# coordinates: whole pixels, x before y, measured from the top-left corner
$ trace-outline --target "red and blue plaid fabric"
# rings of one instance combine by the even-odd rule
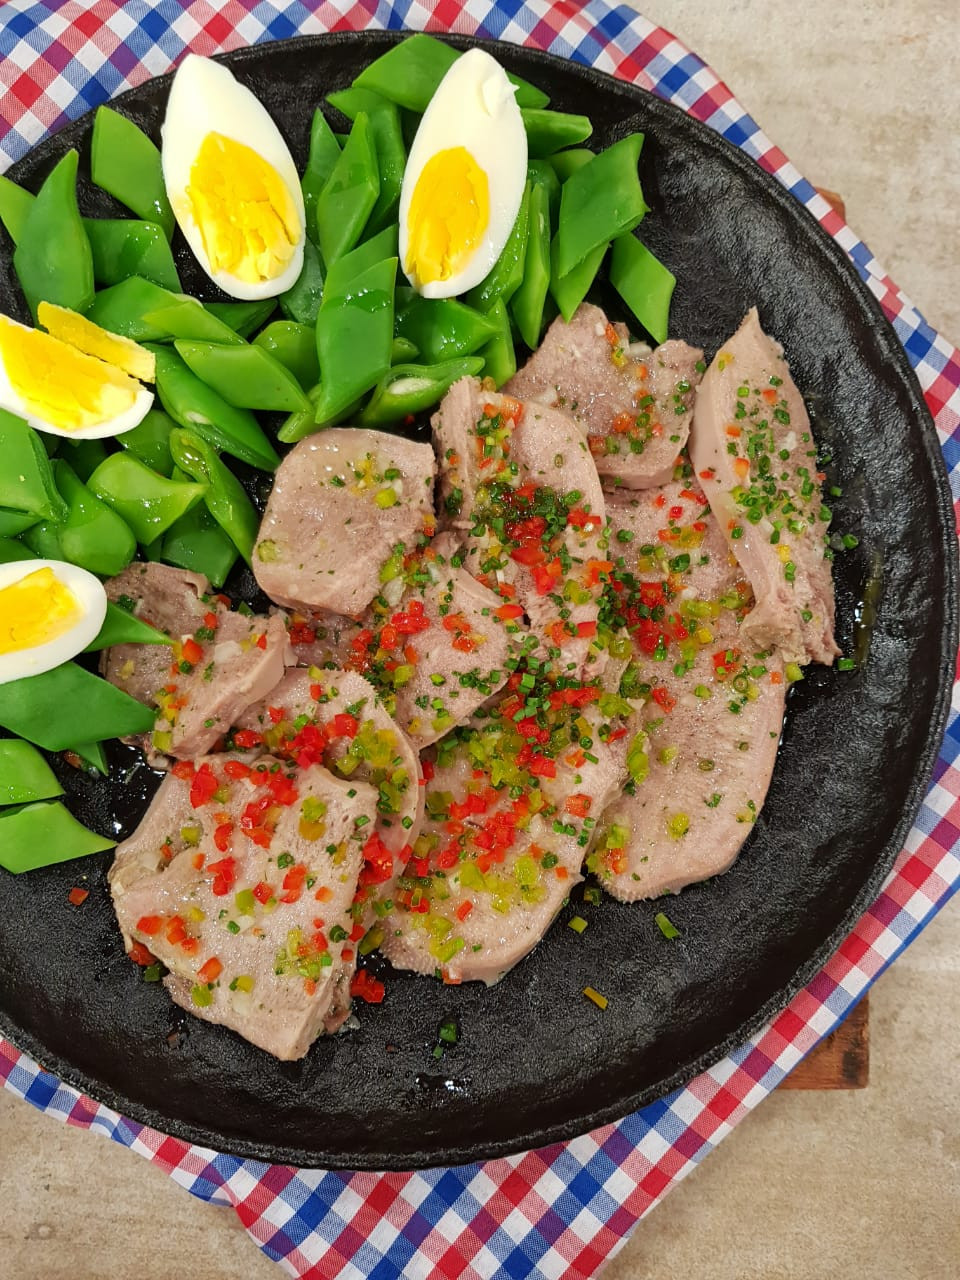
[[[634,1225],[845,1016],[864,991],[960,887],[960,688],[956,685],[946,736],[927,798],[884,890],[821,973],[753,1040],[682,1089],[634,1115],[568,1143],[484,1164],[403,1174],[308,1171],[238,1159],[185,1144],[127,1120],[58,1081],[0,1039],[0,1077],[8,1089],[62,1121],[97,1131],[144,1155],[197,1197],[233,1207],[255,1242],[292,1275],[357,1280],[439,1277],[500,1280],[589,1277],[621,1247]],[[936,423],[960,511],[960,356],[925,321],[854,234],[779,151],[707,66],[675,38],[622,5],[521,0],[392,0],[306,4],[233,1],[226,4],[99,0],[96,5],[17,0],[0,6],[0,168],[19,157],[45,135],[130,86],[169,69],[187,48],[206,54],[295,34],[376,28],[450,31],[523,43],[639,83],[720,131],[781,181],[842,245],[883,308],[907,352]]]

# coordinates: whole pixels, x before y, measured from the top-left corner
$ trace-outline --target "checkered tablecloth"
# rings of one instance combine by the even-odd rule
[[[850,1009],[867,988],[960,886],[960,688],[956,685],[946,737],[924,805],[883,891],[821,973],[755,1038],[686,1087],[648,1108],[569,1143],[483,1164],[402,1174],[309,1171],[242,1160],[188,1145],[131,1122],[61,1083],[0,1038],[0,1078],[8,1089],[62,1121],[98,1132],[146,1156],[195,1196],[234,1208],[257,1245],[295,1276],[381,1280],[397,1277],[540,1278],[589,1277],[619,1249],[635,1224],[743,1118]],[[0,7],[0,169],[45,136],[116,93],[169,69],[187,48],[206,54],[295,34],[371,28],[447,30],[509,40],[585,63],[642,85],[719,131],[777,177],[843,246],[891,321],[909,357],[934,418],[950,473],[956,512],[960,507],[960,356],[932,330],[845,223],[774,146],[708,67],[677,40],[627,8],[596,0],[584,5],[542,0],[439,0],[431,6],[410,0],[310,3],[235,1],[225,4],[101,0],[93,5],[15,0]]]

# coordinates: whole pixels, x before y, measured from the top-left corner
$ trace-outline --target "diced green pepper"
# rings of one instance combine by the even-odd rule
[[[7,871],[17,874],[100,852],[114,847],[117,841],[100,836],[84,827],[61,802],[37,803],[0,813],[0,863]]]
[[[91,247],[77,206],[76,187],[78,156],[77,150],[69,150],[49,174],[29,211],[13,255],[14,267],[26,300],[34,316],[41,300],[81,312],[85,312],[94,299],[94,279]]]
[[[155,716],[153,711],[111,684],[71,661],[44,673],[0,684],[0,724],[12,733],[48,750],[70,750],[76,741],[99,741],[147,732],[152,728]]]
[[[205,310],[221,321],[243,338],[247,338],[269,320],[277,308],[277,299],[272,297],[261,300],[204,303]],[[201,336],[184,334],[179,336]]]
[[[535,183],[531,189],[529,205],[527,242],[522,281],[510,304],[512,314],[523,341],[533,350],[539,345],[545,303],[549,289],[551,269],[551,248],[549,190],[546,185]]]
[[[509,314],[502,298],[498,298],[490,309],[489,316],[497,325],[497,334],[479,353],[484,361],[483,374],[493,379],[497,387],[503,386],[516,372],[517,366]]]
[[[56,487],[52,465],[38,433],[20,418],[0,409],[0,507],[32,515],[31,524],[38,518],[61,520],[66,518],[67,507]],[[12,533],[12,529],[0,527],[0,533]]]
[[[637,319],[657,343],[663,343],[668,335],[669,310],[675,284],[675,277],[632,233],[614,239],[609,273],[610,281]]]
[[[91,247],[94,279],[99,286],[112,286],[132,276],[142,277],[166,289],[179,292],[181,285],[169,244],[162,228],[154,222],[119,219],[84,218],[83,223]]]
[[[590,252],[585,259],[564,276],[558,273],[558,261],[557,240],[555,236],[551,249],[551,268],[550,291],[565,321],[569,321],[591,287],[600,269],[604,257],[609,247],[608,243],[602,244]]]
[[[358,419],[359,425],[373,427],[404,420],[408,415],[414,415],[438,403],[451,385],[461,377],[478,375],[485,365],[482,357],[466,357],[432,365],[396,365],[381,379]]]
[[[125,452],[110,455],[91,476],[88,483],[90,490],[126,521],[139,543],[148,545],[168,530],[175,521],[204,497],[207,488],[201,484],[178,483],[151,470],[133,454]]]
[[[310,407],[306,395],[293,375],[262,346],[251,344],[233,346],[188,340],[176,340],[174,347],[194,374],[235,407],[269,411],[291,412]]]
[[[159,409],[150,409],[137,427],[116,437],[119,443],[153,470],[166,477],[170,477],[173,469],[173,462],[169,447],[169,435],[175,424],[172,418]]]
[[[159,150],[137,125],[110,107],[100,106],[95,114],[91,150],[91,175],[94,182],[143,219],[160,224],[168,240],[172,235],[176,223],[168,200],[164,184]]]
[[[556,268],[559,276],[567,275],[601,245],[620,235],[633,230],[648,210],[639,180],[638,161],[644,138],[642,133],[634,133],[609,147],[571,175],[563,185],[556,238]]]
[[[49,799],[63,794],[63,789],[50,768],[36,748],[19,738],[9,739],[0,739],[0,805],[23,804]]]
[[[372,90],[407,109],[422,114],[447,71],[461,55],[460,51],[425,33],[418,33],[403,40],[368,66],[354,81],[354,85]],[[508,78],[517,88],[516,101],[520,107],[541,108],[549,104],[549,97],[533,85],[509,73]]]
[[[524,108],[521,113],[527,136],[529,157],[544,158],[566,147],[572,146],[589,138],[594,130],[589,118],[583,115],[569,114],[540,109]]]
[[[502,252],[487,277],[467,294],[466,303],[483,312],[488,312],[498,299],[507,304],[522,282],[523,278],[528,230],[530,191],[530,184],[526,183],[517,218]]]
[[[424,361],[432,364],[456,357],[473,354],[497,333],[497,325],[490,317],[456,300],[422,298],[412,290],[397,290],[398,305],[402,297],[409,299],[396,317],[396,333],[414,343]]]
[[[238,557],[238,552],[232,541],[211,516],[206,506],[201,504],[189,511],[171,526],[157,549],[157,558],[190,571],[204,574],[216,590],[222,587]]]
[[[184,300],[184,295],[173,293],[141,277],[134,277],[98,292],[86,312],[87,318],[106,330],[139,342],[160,341],[170,338],[169,331],[146,321],[146,315]]]
[[[251,563],[252,552],[259,526],[259,517],[243,487],[219,456],[213,447],[197,435],[181,429],[175,429],[170,436],[171,451],[177,467],[197,481],[204,492],[204,500],[208,511],[235,545],[247,563]]]
[[[113,602],[108,602],[106,615],[102,627],[93,641],[86,647],[85,652],[95,652],[120,644],[144,644],[169,645],[173,642],[169,637],[146,622]]]
[[[370,267],[354,279],[346,293],[338,294],[328,289],[317,319],[317,346],[321,372],[321,392],[316,411],[316,423],[327,423],[374,386],[390,368],[394,325],[394,293],[397,259],[393,257]]]
[[[164,410],[181,426],[196,433],[214,446],[253,466],[266,470],[274,470],[280,458],[250,411],[232,406],[194,374],[176,352],[169,347],[150,345],[156,357],[157,390]]]
[[[304,246],[304,255],[302,271],[294,285],[279,297],[281,311],[287,318],[296,322],[312,326],[315,322],[324,291],[324,271],[318,251],[311,241],[307,240]]]
[[[317,200],[317,227],[320,252],[327,268],[358,243],[380,193],[380,182],[375,145],[369,118],[365,112],[360,112],[355,120],[346,144]]]
[[[404,144],[399,110],[394,103],[368,89],[355,87],[329,95],[328,100],[353,121],[362,111],[367,114],[375,151],[380,188],[377,200],[369,216],[368,225],[374,230],[395,223],[406,162],[406,149]]]
[[[314,244],[318,244],[316,217],[316,206],[320,193],[330,176],[341,153],[340,146],[321,110],[316,108],[312,120],[307,163],[301,181],[304,204],[307,235]]]
[[[315,330],[309,326],[290,321],[280,320],[272,323],[260,332],[253,341],[255,346],[261,347],[293,374],[301,388],[307,388],[316,384],[319,378],[319,362],[316,350]]]

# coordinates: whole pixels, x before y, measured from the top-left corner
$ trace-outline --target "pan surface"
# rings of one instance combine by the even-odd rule
[[[755,302],[765,329],[782,341],[796,381],[807,398],[830,485],[839,485],[833,527],[860,540],[836,559],[839,643],[863,663],[849,674],[812,666],[792,691],[775,775],[762,815],[732,871],[665,904],[681,937],[667,942],[653,920],[662,903],[583,905],[579,891],[539,947],[495,988],[452,987],[388,970],[385,1002],[358,1008],[359,1028],[318,1042],[301,1063],[279,1063],[227,1031],[185,1016],[125,956],[107,892],[108,854],[15,877],[0,871],[0,1031],[63,1079],[133,1119],[221,1151],[304,1166],[384,1169],[463,1163],[567,1139],[652,1101],[691,1078],[744,1040],[814,975],[879,890],[921,803],[943,731],[956,651],[955,535],[944,469],[933,425],[900,344],[841,250],[790,195],[733,146],[657,97],[574,64],[502,44],[493,49],[505,65],[549,91],[555,109],[589,114],[600,147],[637,128],[646,133],[640,171],[651,212],[642,224],[643,240],[678,276],[670,332],[714,353]],[[224,58],[266,105],[303,164],[312,110],[397,39],[393,34],[341,35],[257,46]],[[114,743],[109,779],[90,778],[53,759],[75,813],[92,826],[121,835],[134,829],[157,782],[134,751]],[[123,211],[87,181],[91,116],[42,143],[10,172],[32,191],[69,146],[81,148],[81,211],[118,217]],[[164,76],[127,93],[115,104],[157,139],[170,81]],[[0,244],[0,289],[11,313],[26,320],[5,236]],[[180,243],[178,258],[185,289],[209,300],[211,288]],[[435,1059],[439,1024],[453,1016],[460,1041]],[[92,890],[81,910],[68,904],[68,890],[81,883]],[[588,984],[609,998],[603,1013],[580,994]],[[624,311],[602,286],[596,298],[618,319]],[[590,920],[580,937],[562,924],[577,912]]]

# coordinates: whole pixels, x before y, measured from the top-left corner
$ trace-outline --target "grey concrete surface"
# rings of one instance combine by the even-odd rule
[[[826,1280],[842,1274],[858,1280],[948,1280],[960,1274],[960,1108],[956,1088],[956,1059],[960,1043],[960,910],[953,904],[879,983],[873,1001],[873,1073],[870,1088],[857,1094],[785,1094],[773,1096],[647,1219],[606,1273],[607,1280]],[[845,194],[850,222],[930,320],[955,341],[960,340],[960,48],[956,0],[767,0],[650,0],[639,7],[704,55],[809,179]],[[0,1280],[256,1280],[281,1274],[246,1238],[233,1213],[196,1202],[139,1157],[100,1138],[64,1127],[0,1091]]]

